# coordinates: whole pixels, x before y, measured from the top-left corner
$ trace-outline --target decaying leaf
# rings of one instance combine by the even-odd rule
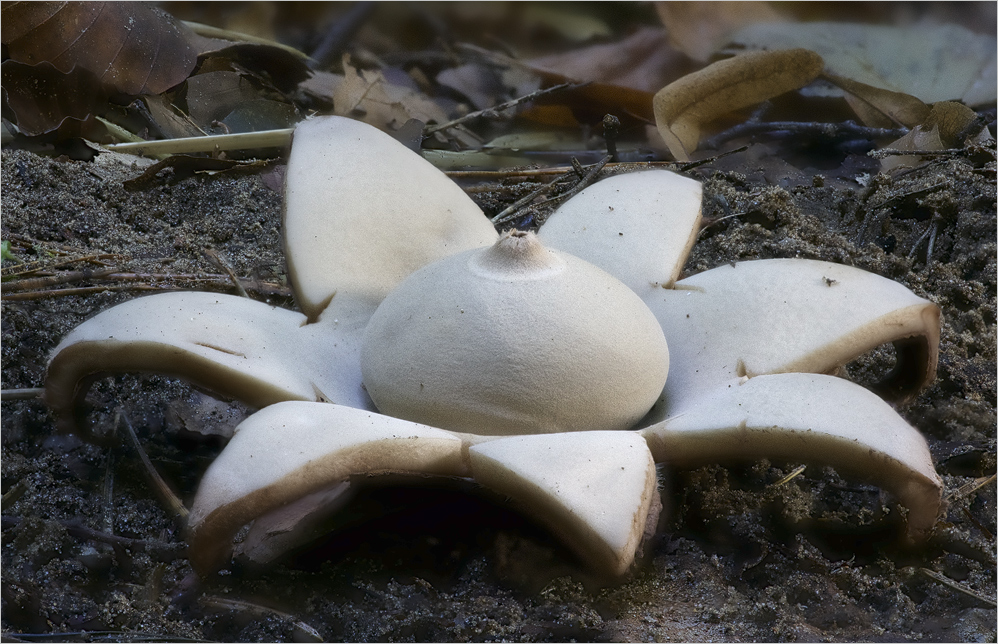
[[[65,74],[78,67],[90,71],[112,90],[126,95],[156,94],[182,82],[196,65],[196,53],[189,40],[189,32],[168,15],[149,3],[133,2],[12,2],[3,4],[1,38],[11,59],[32,66],[46,61]]]
[[[902,27],[826,22],[808,23],[762,23],[750,25],[734,35],[730,42],[747,47],[772,49],[806,47],[822,56],[828,71],[866,84],[912,95],[927,103],[949,100],[959,100],[970,106],[989,104],[996,100],[996,39],[994,35],[977,34],[957,25],[918,25]]]
[[[666,43],[665,32],[659,28],[645,27],[617,42],[594,45],[529,60],[527,64],[536,71],[546,74],[556,74],[576,82],[591,81],[649,92],[654,92],[665,84],[694,69],[688,59]]]
[[[654,97],[654,110],[657,126],[670,151],[677,160],[686,161],[698,145],[702,125],[726,113],[752,105],[789,91],[799,89],[813,80],[821,71],[823,63],[820,56],[805,48],[777,51],[752,52],[714,63],[696,72],[687,75],[661,89]]]
[[[886,128],[900,125],[910,128],[923,123],[929,114],[930,108],[922,101],[911,95],[879,88],[831,73],[827,72],[822,75],[839,87],[846,91],[846,100],[864,123],[869,126]]]
[[[55,131],[69,120],[76,121],[76,128],[91,115],[96,108],[106,102],[107,96],[95,75],[83,68],[75,68],[67,73],[61,72],[50,63],[44,62],[37,65],[28,65],[12,60],[6,60],[0,65],[4,103],[13,113],[13,120],[23,134],[33,136]],[[77,131],[67,132],[69,136],[77,135]]]
[[[334,113],[358,119],[384,130],[396,130],[410,119],[416,119],[425,123],[433,122],[439,124],[447,122],[448,117],[441,107],[417,90],[406,86],[390,83],[380,71],[359,70],[352,65],[348,56],[343,57],[344,78],[333,90]]]
[[[978,143],[983,143],[991,138],[989,130],[980,123],[975,112],[964,105],[950,101],[943,101],[932,105],[923,121],[899,139],[891,143],[886,147],[898,150],[915,151],[934,151],[962,147],[968,139]],[[923,157],[918,155],[897,155],[887,157],[881,160],[881,171],[888,172],[898,168],[917,166],[922,162]]]
[[[779,14],[766,1],[724,2],[704,2],[660,1],[655,3],[656,11],[667,30],[669,43],[692,59],[704,63],[722,46],[727,43],[731,34],[744,26],[759,22],[776,22],[780,20]]]

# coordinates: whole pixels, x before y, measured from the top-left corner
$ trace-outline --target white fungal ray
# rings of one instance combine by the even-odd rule
[[[309,119],[297,125],[286,177],[284,235],[289,274],[299,305],[311,321],[317,319],[334,296],[342,300],[359,300],[375,307],[393,288],[413,271],[436,260],[464,250],[493,244],[498,234],[474,202],[442,172],[390,136],[366,124],[339,116]]]
[[[468,472],[462,452],[463,441],[450,432],[346,406],[319,403],[285,402],[264,408],[241,423],[227,446],[205,473],[191,509],[189,523],[192,565],[204,572],[214,570],[228,559],[233,536],[246,523],[308,495],[343,482],[355,474],[408,473],[466,476]]]
[[[301,499],[338,489],[352,476],[390,473],[470,477],[488,489],[508,497],[565,542],[593,571],[615,577],[627,571],[633,562],[657,488],[654,462],[645,440],[635,432],[580,432],[509,437],[484,441],[478,436],[455,433],[339,405],[290,402],[270,406],[240,424],[228,446],[207,470],[197,494],[189,520],[192,564],[202,572],[212,571],[228,560],[233,536],[245,524],[274,516]]]
[[[935,471],[925,439],[878,396],[857,385],[837,377],[816,374],[791,373],[732,380],[678,404],[672,417],[641,430],[656,460],[687,466],[716,462],[742,461],[764,457],[834,466],[839,471],[868,480],[895,494],[908,509],[908,528],[910,536],[924,539],[932,528],[942,507],[942,483]]]
[[[644,299],[658,287],[671,287],[679,275],[698,233],[701,216],[702,189],[699,182],[668,171],[650,170],[615,176],[596,183],[569,200],[547,219],[538,235],[541,241],[553,248],[572,254],[593,264],[619,279]]]
[[[884,389],[899,398],[911,396],[934,378],[938,352],[940,315],[938,307],[893,281],[853,267],[819,261],[799,259],[777,259],[740,262],[715,268],[677,282],[674,289],[662,289],[645,300],[661,324],[670,345],[670,374],[663,391],[663,404],[653,412],[653,421],[673,414],[677,405],[734,377],[790,372],[829,373],[866,352],[888,342],[896,342],[898,367],[884,384]]]
[[[484,486],[514,499],[524,507],[526,512],[557,535],[594,570],[610,576],[621,576],[630,568],[643,533],[657,485],[655,464],[644,440],[634,432],[616,432],[594,431],[508,437],[471,446],[470,463],[473,478]]]
[[[260,408],[284,400],[317,400],[321,398],[363,408],[372,406],[360,384],[359,355],[359,330],[345,321],[342,325],[329,323],[306,328],[304,315],[241,297],[203,292],[175,292],[136,298],[100,313],[70,332],[53,351],[47,375],[45,396],[65,430],[73,427],[73,406],[86,393],[93,376],[104,373],[148,371],[181,376],[214,391]],[[352,369],[332,368],[338,364],[356,366]]]

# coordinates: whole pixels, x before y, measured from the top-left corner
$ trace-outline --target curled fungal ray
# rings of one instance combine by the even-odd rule
[[[300,307],[311,321],[317,319],[332,298],[359,300],[376,306],[403,278],[422,266],[460,251],[488,245],[496,241],[497,233],[476,204],[447,176],[384,132],[360,122],[341,117],[332,116],[309,119],[297,125],[287,171],[284,235],[289,274]]]
[[[940,316],[938,307],[891,280],[853,267],[799,258],[741,262],[712,269],[677,282],[675,289],[663,289],[645,299],[669,340],[671,364],[659,414],[672,415],[674,402],[696,397],[702,391],[734,377],[789,372],[828,373],[883,343],[894,342],[897,349],[897,366],[882,384],[883,391],[897,398],[909,398],[934,378],[938,352]]]
[[[470,476],[487,488],[512,499],[561,538],[595,571],[612,576],[623,574],[632,564],[657,490],[654,460],[643,438],[634,432],[583,432],[505,437],[492,440],[448,431],[338,405],[290,402],[271,406],[243,421],[225,450],[207,470],[190,513],[191,562],[201,573],[215,569],[227,560],[233,536],[245,524],[279,510],[304,497],[341,484],[351,476],[390,473]]]
[[[679,275],[698,233],[701,216],[702,187],[699,182],[668,171],[652,170],[615,176],[596,183],[568,201],[549,217],[538,233],[539,239],[551,247],[572,254],[597,266],[623,282],[643,298],[659,286],[671,287]]]
[[[854,383],[833,376],[790,373],[732,380],[678,407],[672,417],[642,430],[656,460],[689,465],[766,457],[820,463],[869,480],[894,493],[909,510],[908,519],[909,534],[917,538],[927,536],[942,508],[941,485],[924,438],[879,397]]]
[[[175,292],[142,297],[117,305],[84,322],[64,338],[53,352],[47,374],[45,398],[57,414],[62,429],[73,429],[73,406],[88,390],[92,375],[111,372],[149,371],[180,376],[204,387],[259,408],[279,401],[327,399],[364,408],[371,404],[359,383],[359,336],[345,319],[342,325],[327,323],[305,326],[304,315],[245,298],[205,292]]]

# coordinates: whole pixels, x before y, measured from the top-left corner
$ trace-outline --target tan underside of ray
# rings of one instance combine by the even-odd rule
[[[600,431],[508,437],[471,446],[469,453],[472,474],[476,481],[488,488],[511,497],[529,514],[546,526],[596,571],[613,576],[625,573],[632,563],[644,529],[653,494],[657,493],[655,466],[645,441],[634,432],[612,432]]]
[[[296,129],[287,171],[284,228],[285,248],[290,277],[299,304],[310,320],[316,320],[334,295],[340,299],[359,300],[376,305],[403,279],[417,269],[436,260],[464,250],[492,244],[498,237],[493,227],[473,201],[448,177],[392,137],[366,124],[346,118],[331,116],[305,120]]]
[[[642,430],[656,461],[685,465],[764,458],[824,464],[872,482],[896,495],[909,510],[908,519],[909,534],[916,538],[927,537],[941,509],[941,481],[936,473],[924,438],[875,394],[855,384],[833,376],[792,373],[733,380],[680,405],[668,419]]]
[[[698,233],[701,216],[702,189],[699,182],[665,170],[652,170],[619,175],[600,181],[569,200],[547,219],[537,235],[549,247],[570,253],[595,265],[619,279],[644,299],[658,286],[671,286],[678,277]]]
[[[345,406],[313,403],[287,402],[270,406],[258,412],[239,425],[233,438],[206,472],[194,501],[189,519],[191,564],[201,573],[207,573],[225,563],[231,550],[233,537],[243,525],[305,496],[329,487],[356,474],[407,473],[467,476],[462,456],[462,440],[449,432]]]
[[[670,370],[661,401],[648,420],[655,421],[674,414],[676,405],[734,377],[790,372],[828,373],[883,343],[901,342],[898,353],[902,373],[894,374],[896,398],[909,397],[934,378],[938,349],[940,316],[938,307],[893,281],[853,267],[805,259],[778,259],[741,262],[716,268],[677,282],[674,289],[661,289],[645,300],[661,324],[670,346]]]
[[[48,368],[45,398],[57,414],[63,429],[72,429],[74,404],[88,389],[91,375],[110,372],[154,372],[179,376],[219,393],[259,407],[286,400],[327,400],[364,408],[373,406],[360,384],[359,356],[361,335],[365,321],[328,321],[303,327],[305,316],[242,297],[200,292],[176,292],[138,298],[110,308],[78,326],[54,349]]]

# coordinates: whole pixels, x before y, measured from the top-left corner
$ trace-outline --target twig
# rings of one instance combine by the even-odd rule
[[[104,277],[113,273],[119,269],[115,267],[96,270],[63,271],[50,276],[31,278],[25,278],[4,283],[4,291],[24,291],[43,288],[60,284],[70,283]]]
[[[707,158],[682,164],[679,169],[684,172],[697,167],[711,163],[719,159],[748,150],[749,146],[745,145]]]
[[[127,415],[119,409],[116,414],[115,425],[120,420],[124,420],[124,425],[141,460],[147,472],[161,496],[175,516],[186,522],[189,512],[180,500],[161,477],[141,445]]]
[[[877,128],[862,126],[850,121],[839,123],[804,122],[788,121],[776,121],[766,122],[750,119],[750,120],[732,127],[712,137],[705,142],[702,147],[715,148],[730,140],[744,136],[760,133],[772,133],[784,131],[795,134],[805,134],[836,138],[848,136],[865,139],[892,138],[899,138],[909,131],[905,128]]]
[[[59,524],[66,528],[69,533],[76,537],[104,542],[114,546],[123,547],[133,551],[144,551],[167,560],[177,559],[185,557],[187,548],[186,544],[180,543],[171,543],[148,539],[136,539],[111,534],[93,529],[83,524],[78,520],[58,520]],[[15,527],[23,523],[23,517],[17,516],[3,516],[2,520],[3,528]]]
[[[325,641],[318,631],[303,621],[290,614],[275,609],[245,601],[210,595],[204,595],[200,601],[204,604],[218,608],[250,612],[257,615],[275,616],[289,622],[312,637],[318,642]]]
[[[496,180],[508,178],[537,177],[556,175],[562,174],[571,169],[565,166],[555,166],[547,168],[516,168],[497,170],[448,170],[443,172],[448,176],[454,179],[492,179]],[[635,170],[660,167],[674,168],[678,165],[673,161],[645,161],[641,162],[631,162],[609,163],[605,165],[606,169]]]
[[[945,500],[950,503],[970,495],[998,478],[998,475],[989,475],[991,476],[980,477],[959,487],[946,495]]]
[[[617,117],[611,114],[606,114],[603,119],[603,133],[608,155],[611,157],[611,161],[615,162],[619,161],[616,146],[616,141],[621,123]]]
[[[562,175],[549,182],[542,185],[527,195],[519,199],[492,218],[491,223],[497,225],[515,217],[515,213],[523,206],[529,203],[542,194],[549,191],[563,178],[568,176],[572,173],[571,171]]]
[[[919,568],[924,575],[957,591],[993,607],[998,606],[998,602],[987,597],[968,588],[962,584],[951,579],[939,573],[926,568]]]
[[[234,272],[221,258],[215,250],[211,249],[206,249],[202,252],[210,261],[223,270],[227,274],[234,285],[239,295],[243,297],[249,297],[246,291],[241,284],[238,278]]]
[[[43,388],[21,388],[19,389],[8,389],[0,390],[0,400],[25,400],[39,398],[44,395],[45,389]]]
[[[590,166],[585,176],[569,190],[564,193],[555,196],[540,202],[535,205],[540,206],[552,202],[573,197],[591,184],[599,173],[606,166],[610,159],[608,154],[598,162]]]
[[[562,83],[545,89],[538,90],[496,106],[472,112],[461,117],[443,124],[427,127],[424,131],[424,136],[428,136],[437,132],[457,126],[474,119],[482,117],[497,118],[501,112],[514,107],[524,102],[532,100],[544,95],[567,88],[575,89],[584,86],[585,84]]]
[[[589,185],[600,171],[605,167],[610,158],[608,154],[597,163],[590,166],[582,177],[572,188],[565,192],[532,205],[536,208],[546,204],[573,196]],[[496,225],[518,218],[523,205],[529,203],[534,198],[552,187],[561,180],[557,177],[555,180],[545,185],[518,201],[491,220]],[[564,173],[566,177],[575,172],[574,166],[572,171]]]
[[[51,269],[78,262],[86,261],[106,266],[102,260],[116,260],[127,259],[127,256],[115,254],[91,254],[61,259],[55,262],[48,262],[45,260],[37,260],[6,267],[0,270],[1,277],[13,277],[46,269]]]
[[[346,47],[349,42],[370,16],[375,8],[375,2],[363,1],[355,4],[343,15],[333,22],[327,30],[323,39],[313,52],[311,58],[308,62],[308,67],[313,70],[327,67],[336,60]]]
[[[947,149],[939,150],[905,150],[890,148],[881,148],[883,149],[871,150],[866,155],[878,159],[883,159],[892,156],[943,156],[966,155],[969,151],[964,148]]]

